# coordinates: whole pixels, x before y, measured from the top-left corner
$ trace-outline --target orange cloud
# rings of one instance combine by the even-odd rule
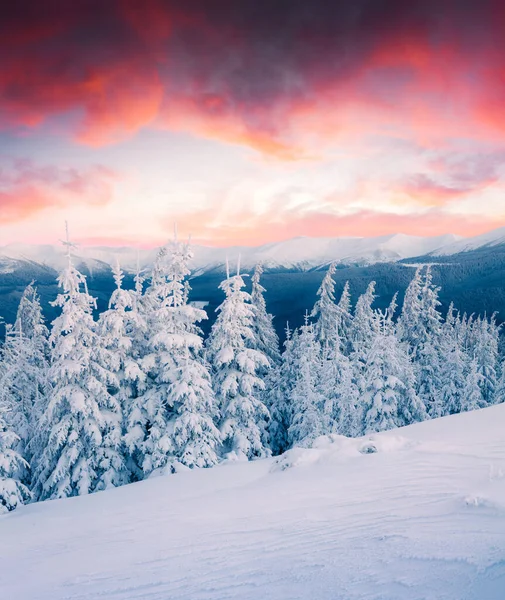
[[[256,0],[211,2],[192,0],[184,4],[147,0],[141,6],[127,0],[112,0],[106,3],[62,3],[50,0],[34,13],[12,6],[3,20],[7,34],[0,36],[0,50],[3,60],[0,82],[1,109],[0,127],[37,127],[60,115],[71,114],[69,133],[79,142],[95,146],[125,139],[146,126],[181,130],[249,147],[286,161],[320,155],[321,144],[373,133],[400,134],[435,144],[450,136],[495,139],[505,129],[504,106],[505,58],[501,44],[505,23],[503,6],[495,1],[437,3],[418,0],[407,3],[383,0],[378,10],[373,3],[357,0],[356,6],[315,0],[308,13],[304,2],[292,2],[289,7],[274,2],[260,12]]]
[[[395,195],[406,196],[413,199],[418,203],[423,205],[432,207],[443,206],[464,196],[481,191],[498,182],[498,178],[494,177],[474,183],[465,185],[450,185],[438,183],[425,174],[418,174],[408,178],[396,186],[393,191]]]
[[[314,210],[307,212],[293,211],[281,214],[273,211],[259,215],[245,209],[233,219],[233,223],[217,223],[212,219],[216,216],[211,209],[177,216],[180,231],[190,233],[194,242],[217,246],[240,245],[256,245],[289,239],[300,236],[323,237],[367,237],[401,233],[423,236],[434,236],[452,233],[464,236],[472,236],[505,225],[505,214],[500,218],[457,215],[438,209],[405,215],[371,210],[362,210],[347,214],[339,214]],[[171,226],[174,216],[171,215],[166,224],[167,232]]]
[[[9,172],[0,172],[0,225],[20,221],[48,208],[59,208],[82,204],[103,206],[114,198],[114,185],[118,178],[116,173],[103,167],[98,166],[82,171],[37,166],[28,161],[17,161]]]

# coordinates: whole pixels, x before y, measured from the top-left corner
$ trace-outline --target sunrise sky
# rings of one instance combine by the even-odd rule
[[[16,1],[0,12],[0,244],[15,242],[55,243],[61,238],[65,219],[80,243],[154,245],[169,237],[174,220],[197,241],[215,245],[256,244],[299,236],[369,236],[397,232],[425,235],[448,233],[474,235],[505,224],[505,2],[501,0],[353,0],[184,0]]]

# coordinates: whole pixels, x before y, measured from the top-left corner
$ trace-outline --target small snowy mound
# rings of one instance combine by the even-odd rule
[[[374,435],[358,438],[349,438],[341,435],[331,434],[316,438],[309,448],[296,447],[287,451],[276,459],[271,468],[271,472],[283,471],[292,468],[305,467],[322,462],[340,461],[370,454],[394,452],[411,447],[414,443],[405,437],[391,433],[383,433],[379,435]]]

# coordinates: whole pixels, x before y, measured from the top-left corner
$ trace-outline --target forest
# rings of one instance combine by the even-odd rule
[[[387,308],[377,308],[374,280],[353,304],[348,283],[338,299],[334,298],[336,265],[331,265],[323,279],[313,309],[306,312],[302,325],[292,331],[288,323],[282,348],[266,304],[261,264],[255,268],[248,293],[239,264],[227,270],[219,287],[223,298],[207,337],[200,326],[209,318],[206,312],[191,302],[190,278],[191,245],[176,239],[160,249],[151,274],[137,272],[132,286],[124,287],[124,275],[118,263],[113,271],[115,286],[107,309],[96,316],[96,299],[88,292],[86,276],[75,267],[71,243],[67,240],[67,264],[58,277],[59,293],[52,303],[59,313],[48,327],[34,283],[27,286],[21,298],[14,323],[7,326],[0,359],[0,512],[10,511],[22,503],[87,494],[154,476],[189,469],[211,467],[224,460],[252,460],[282,453],[295,446],[310,447],[317,437],[330,434],[356,437],[499,403],[505,399],[505,370],[500,349],[500,327],[494,315],[461,315],[453,305],[442,315],[439,288],[434,282],[430,265],[418,267],[399,308],[396,294]]]

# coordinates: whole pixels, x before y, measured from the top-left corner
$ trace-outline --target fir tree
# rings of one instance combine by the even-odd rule
[[[318,299],[314,306],[310,316],[316,319],[314,326],[315,335],[322,348],[332,349],[338,340],[337,336],[339,331],[340,317],[340,311],[335,302],[335,296],[334,292],[335,284],[333,278],[336,268],[335,264],[332,263],[323,279],[320,287],[317,292]]]
[[[316,338],[313,325],[309,323],[307,314],[304,325],[300,328],[300,333],[298,337],[298,352],[296,368],[296,379],[290,395],[290,403],[292,407],[292,421],[288,431],[288,438],[291,446],[297,446],[310,447],[315,438],[325,433],[325,426],[323,410],[324,400],[318,389],[318,385],[320,373],[320,348]]]
[[[146,476],[155,471],[175,471],[178,463],[191,467],[209,467],[217,462],[217,450],[220,439],[219,433],[214,424],[216,413],[215,400],[210,383],[210,375],[202,354],[202,335],[197,323],[207,318],[206,312],[188,304],[189,285],[186,279],[190,272],[189,265],[192,255],[189,244],[179,242],[176,236],[170,246],[160,251],[147,297],[149,333],[148,347],[150,351],[142,361],[149,374],[148,390],[140,397],[134,412],[135,422],[130,422],[135,435],[127,435],[128,441],[134,440],[133,446],[143,455],[142,470]]]
[[[359,298],[356,304],[350,337],[351,359],[359,390],[362,393],[366,386],[364,375],[364,371],[369,352],[378,334],[378,321],[373,310],[372,305],[375,299],[375,282],[372,281],[368,286],[366,291]]]
[[[297,375],[298,355],[299,347],[297,330],[292,334],[288,324],[286,328],[286,337],[280,365],[272,370],[273,376],[273,384],[270,396],[271,401],[270,408],[271,416],[270,431],[271,447],[274,454],[281,454],[289,448],[288,432],[292,419],[291,395]]]
[[[265,386],[263,380],[257,375],[270,365],[267,357],[261,351],[253,349],[255,344],[253,328],[254,311],[249,294],[244,291],[244,279],[238,274],[232,277],[227,276],[220,286],[225,294],[225,299],[218,309],[218,317],[212,328],[208,343],[208,355],[213,368],[213,385],[221,414],[221,429],[225,452],[231,457],[252,459],[269,455],[267,431],[268,422],[270,418],[269,412],[261,398]]]
[[[477,359],[473,358],[469,363],[462,395],[461,396],[461,403],[459,407],[459,412],[475,410],[487,405],[482,393],[482,384],[483,376],[479,371],[479,367]]]
[[[123,375],[122,386],[120,390],[122,407],[123,407],[124,433],[123,441],[125,446],[126,462],[130,480],[140,480],[144,478],[143,463],[144,459],[143,446],[148,433],[149,418],[144,403],[144,395],[147,391],[151,383],[147,375],[144,359],[149,352],[149,340],[147,319],[148,315],[147,308],[148,303],[144,294],[144,279],[137,260],[137,268],[134,280],[135,284],[134,290],[129,292],[131,299],[131,310],[127,312],[126,333],[131,340],[131,349],[126,355]]]
[[[418,267],[413,278],[406,289],[401,314],[398,320],[398,335],[401,340],[408,343],[411,349],[416,349],[425,332],[421,330],[422,326],[421,322],[423,309],[421,296],[423,284],[422,279],[422,268]]]
[[[279,340],[277,335],[273,326],[273,316],[267,312],[266,305],[264,297],[265,289],[260,283],[263,270],[261,264],[257,264],[252,279],[251,303],[254,309],[255,314],[253,322],[253,331],[255,343],[255,348],[267,356],[271,367],[280,363]]]
[[[422,311],[420,316],[417,339],[411,349],[414,362],[417,382],[416,390],[430,416],[437,416],[440,403],[441,380],[440,375],[440,364],[443,359],[441,350],[442,318],[438,310],[441,303],[438,298],[440,288],[433,284],[431,268],[428,266],[426,270],[424,284],[421,291],[421,305]]]
[[[386,314],[378,312],[379,331],[374,340],[367,356],[364,379],[366,383],[363,396],[364,407],[363,428],[365,432],[381,431],[410,424],[426,418],[425,408],[415,392],[415,376],[413,367],[406,345],[400,342],[394,333],[394,325],[392,319],[392,315],[395,299]]]
[[[443,359],[440,368],[440,402],[432,416],[443,416],[460,412],[465,402],[464,395],[466,382],[465,373],[469,358],[463,350],[463,340],[460,316],[455,315],[454,307],[451,302],[447,315],[446,320],[442,327],[441,348]]]
[[[38,295],[32,283],[25,289],[20,301],[14,326],[7,327],[6,338],[2,354],[3,358],[0,368],[0,402],[8,407],[8,423],[19,437],[16,448],[30,463],[33,456],[40,453],[38,428],[40,419],[43,412],[49,387],[47,377],[49,352],[48,331],[45,325]],[[26,482],[28,478],[27,471],[23,478]]]
[[[472,353],[477,365],[477,370],[479,374],[479,385],[482,395],[482,399],[485,405],[494,404],[498,380],[499,338],[499,328],[496,323],[496,317],[494,314],[489,321],[486,317],[476,319],[473,323],[474,342]]]
[[[351,349],[350,341],[353,323],[353,319],[351,311],[351,299],[349,282],[347,281],[344,286],[340,299],[337,305],[338,311],[337,331],[340,339],[342,352],[347,356],[349,356]]]
[[[325,431],[352,437],[361,436],[361,425],[359,399],[360,394],[356,384],[353,367],[350,359],[341,350],[342,345],[337,338],[337,344],[330,350],[323,351],[319,383],[318,388],[324,400],[325,426]]]
[[[208,367],[201,356],[201,342],[198,346],[186,347],[186,354],[183,360],[176,366],[176,375],[172,388],[171,396],[174,404],[173,439],[173,451],[174,459],[188,467],[209,467],[217,464],[220,441],[220,433],[214,422],[217,418],[217,409]]]
[[[14,451],[14,446],[18,443],[19,439],[17,435],[8,427],[5,418],[5,405],[0,404],[0,514],[10,511],[29,500],[30,496],[28,489],[20,480],[20,474],[28,469],[28,465],[18,452]]]
[[[109,302],[109,308],[100,315],[98,326],[99,343],[94,353],[99,364],[112,375],[107,392],[102,401],[108,410],[104,414],[104,429],[100,460],[102,467],[101,482],[97,485],[98,489],[125,484],[132,478],[127,465],[127,457],[123,439],[123,430],[126,419],[124,415],[128,413],[138,384],[145,381],[145,375],[133,356],[132,325],[135,321],[133,310],[134,294],[122,288],[123,274],[117,262],[113,269],[113,277],[116,285]]]
[[[102,488],[107,467],[103,463],[103,450],[108,418],[106,413],[115,410],[107,388],[117,385],[112,374],[105,369],[97,358],[97,353],[102,351],[92,314],[96,302],[88,293],[85,277],[73,265],[67,233],[67,264],[57,281],[62,290],[53,305],[61,307],[61,315],[53,321],[50,339],[52,347],[49,377],[53,385],[41,424],[47,433],[46,444],[35,471],[35,490],[39,499],[58,498],[86,494]]]

